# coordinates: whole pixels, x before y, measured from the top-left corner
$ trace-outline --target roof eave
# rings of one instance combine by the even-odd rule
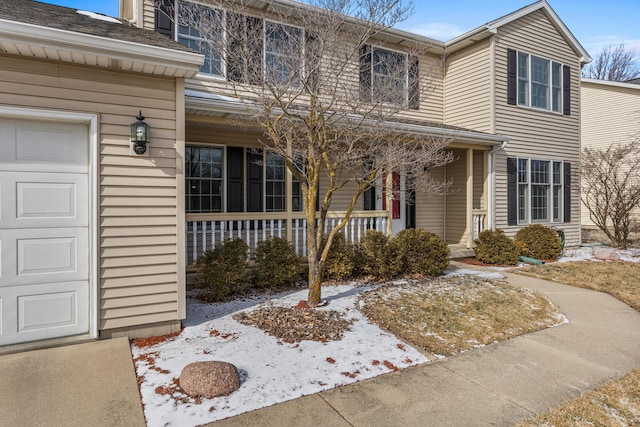
[[[396,122],[386,123],[394,128],[410,134],[450,138],[458,142],[468,143],[486,146],[496,146],[509,141],[509,137],[500,135],[488,134],[477,132],[434,126]],[[187,95],[185,99],[185,105],[187,109],[198,110],[206,114],[218,116],[238,115],[247,114],[247,106],[241,101],[233,101],[192,96]]]
[[[43,59],[50,59],[84,65],[89,65],[121,70],[173,77],[191,78],[197,73],[204,60],[202,55],[194,53],[92,35],[8,20],[0,19],[0,51],[12,54]]]

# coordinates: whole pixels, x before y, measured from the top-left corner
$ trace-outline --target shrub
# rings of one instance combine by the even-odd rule
[[[334,236],[323,270],[323,278],[342,280],[351,276],[353,272],[355,260],[354,253],[354,247],[346,242],[344,233],[338,233]],[[327,239],[323,239],[323,248]]]
[[[301,261],[290,242],[284,239],[277,237],[273,237],[258,243],[254,255],[255,265],[254,282],[256,286],[265,287],[279,286],[294,283],[300,279],[301,267]]]
[[[399,232],[395,237],[394,240],[399,248],[403,263],[403,271],[407,273],[415,273],[427,276],[438,276],[443,274],[449,264],[449,259],[450,251],[448,245],[444,242],[438,236],[423,229],[407,229]]]
[[[561,241],[556,231],[550,228],[537,224],[533,224],[519,230],[514,238],[521,249],[521,255],[542,260],[555,260],[562,254]]]
[[[206,301],[220,301],[231,295],[243,292],[247,285],[247,258],[248,248],[246,244],[243,240],[237,238],[233,240],[227,240],[220,246],[206,252],[196,260],[196,266],[199,273],[194,280],[194,285],[206,291],[200,297]]]
[[[403,265],[402,257],[397,244],[383,233],[373,230],[369,230],[361,240],[359,245],[359,249],[362,259],[362,269],[365,273],[381,279],[385,279],[394,277],[401,273]]]
[[[477,259],[485,263],[493,264],[514,265],[518,262],[520,254],[519,249],[513,239],[506,236],[502,230],[496,229],[495,231],[487,230],[481,232],[475,242],[476,246],[474,250]]]

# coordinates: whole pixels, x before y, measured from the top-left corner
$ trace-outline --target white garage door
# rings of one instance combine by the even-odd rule
[[[0,119],[0,346],[85,333],[89,333],[89,248],[88,129],[85,125],[51,122],[8,119]]]

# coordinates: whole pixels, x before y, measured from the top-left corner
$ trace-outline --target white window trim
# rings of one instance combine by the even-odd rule
[[[556,159],[530,158],[518,157],[516,159],[517,168],[516,177],[517,192],[516,203],[517,221],[518,225],[539,224],[556,224],[564,222],[564,198],[563,196],[565,187],[564,178],[564,167],[565,161]],[[532,214],[533,203],[532,199],[533,195],[532,186],[532,177],[531,161],[540,161],[549,163],[549,184],[547,184],[549,188],[547,196],[547,220],[532,220]],[[526,183],[527,187],[525,198],[525,219],[521,220],[519,215],[521,206],[520,203],[520,184],[526,184],[519,181],[519,163],[521,159],[527,161],[527,179]],[[554,219],[553,210],[554,206],[553,195],[554,187],[558,185],[553,182],[553,163],[560,163],[561,167],[560,172],[560,194],[558,200],[559,213],[558,219]]]
[[[227,146],[220,144],[213,144],[191,143],[187,142],[185,145],[185,153],[186,151],[186,147],[213,148],[221,148],[223,153],[222,166],[222,196],[221,200],[222,206],[221,212],[201,212],[197,213],[193,212],[187,212],[188,215],[194,214],[213,213],[227,213],[227,188],[226,188],[228,180],[227,177]],[[185,183],[189,178],[186,174],[186,155],[183,164],[183,170],[185,170]],[[185,211],[188,211],[187,206],[185,205]],[[186,194],[185,196],[185,202],[186,204]]]
[[[371,54],[370,69],[371,80],[370,83],[371,93],[371,97],[373,100],[374,88],[374,70],[373,51],[377,49],[386,51],[396,53],[402,54],[405,58],[404,81],[403,101],[400,106],[403,108],[407,108],[409,104],[409,54],[403,51],[380,46],[371,44],[373,45],[370,45],[371,49],[370,56]],[[383,101],[382,100],[383,104],[394,105],[399,105],[391,101]]]
[[[527,77],[528,99],[524,100],[527,102],[521,102],[519,90],[519,84],[517,84],[516,95],[516,105],[520,107],[532,109],[532,110],[548,112],[561,115],[563,114],[564,100],[562,95],[563,85],[563,71],[564,64],[539,55],[535,55],[520,51],[516,51],[516,82],[522,80],[519,73],[520,57],[521,54],[527,56]],[[533,84],[532,80],[532,57],[548,62],[548,85],[547,92],[548,108],[544,108],[532,106],[532,101],[533,95],[532,88]],[[559,64],[559,86],[561,93],[557,110],[553,110],[553,64]]]

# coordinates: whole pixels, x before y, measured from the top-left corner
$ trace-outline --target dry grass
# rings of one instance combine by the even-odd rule
[[[426,352],[441,355],[449,355],[478,346],[508,339],[512,337],[548,327],[563,321],[563,317],[546,297],[529,290],[513,287],[505,283],[465,276],[422,280],[399,286],[388,286],[368,292],[361,297],[359,306],[363,314],[386,330]]]
[[[622,262],[581,262],[560,263],[529,267],[513,271],[513,272],[566,284],[589,289],[605,292],[624,302],[637,310],[640,310],[640,263]]]
[[[584,392],[581,396],[565,403],[547,412],[518,425],[518,427],[533,426],[553,426],[557,427],[582,426],[640,426],[640,370],[635,370],[618,380],[609,382],[594,390]]]

